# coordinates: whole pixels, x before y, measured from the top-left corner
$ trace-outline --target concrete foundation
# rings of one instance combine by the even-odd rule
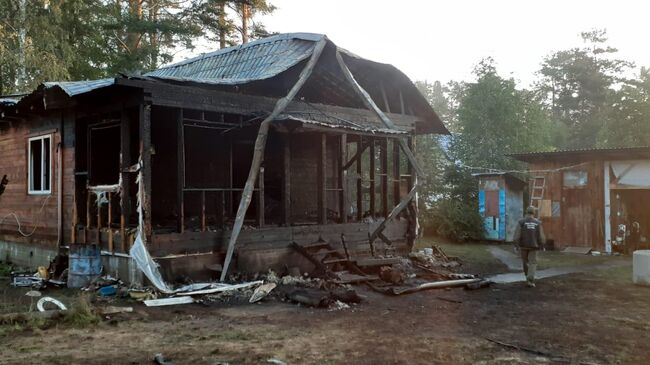
[[[633,253],[633,281],[635,284],[644,285],[650,286],[650,250],[638,250]]]
[[[14,265],[31,269],[35,269],[40,266],[48,267],[51,260],[58,254],[58,247],[47,247],[22,243],[18,243],[5,241],[0,241],[0,261],[12,263]]]
[[[58,253],[58,248],[52,247],[45,247],[37,245],[4,241],[0,241],[0,261],[11,263],[17,266],[35,270],[40,266],[48,267],[51,261],[55,258]],[[133,261],[128,255],[120,254],[111,254],[106,252],[102,252],[102,257],[103,273],[120,279],[128,284],[135,285],[143,285],[143,277],[142,272],[138,269]]]

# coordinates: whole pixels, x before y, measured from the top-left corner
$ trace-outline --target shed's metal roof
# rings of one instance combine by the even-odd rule
[[[146,76],[183,81],[229,85],[241,84],[270,78],[283,72],[310,56],[314,48],[316,42],[326,37],[324,35],[308,33],[288,33],[257,40],[247,44],[223,49],[160,68],[145,74]]]
[[[549,151],[538,151],[517,153],[507,154],[507,156],[523,161],[528,162],[544,160],[584,160],[601,158],[626,159],[650,158],[650,146],[637,146],[633,147],[599,148],[568,149]]]

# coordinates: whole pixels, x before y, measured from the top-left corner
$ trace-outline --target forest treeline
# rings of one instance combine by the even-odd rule
[[[529,88],[519,88],[514,79],[500,76],[493,59],[484,59],[474,69],[474,82],[451,82],[447,84],[422,82],[416,83],[451,131],[452,136],[422,136],[418,138],[418,155],[428,172],[420,197],[420,208],[424,218],[425,233],[435,234],[462,241],[482,238],[482,223],[478,214],[477,183],[471,174],[488,171],[525,171],[526,165],[505,156],[509,153],[566,149],[650,146],[650,70],[644,67],[636,68],[632,62],[619,58],[617,49],[609,45],[606,30],[592,30],[581,34],[583,44],[579,47],[556,51],[541,60],[535,83]]]

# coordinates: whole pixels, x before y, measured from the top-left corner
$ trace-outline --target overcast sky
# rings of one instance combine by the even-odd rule
[[[481,58],[491,56],[496,60],[499,72],[505,76],[513,76],[521,86],[528,86],[534,79],[542,58],[554,51],[581,45],[579,32],[596,28],[607,28],[611,45],[619,49],[621,57],[633,61],[639,66],[650,66],[650,24],[648,18],[650,2],[613,0],[605,1],[547,0],[543,1],[455,0],[441,1],[405,0],[269,0],[278,8],[272,15],[261,18],[269,31],[284,32],[305,32],[324,33],[337,44],[363,57],[395,65],[414,80],[472,80],[471,71]]]

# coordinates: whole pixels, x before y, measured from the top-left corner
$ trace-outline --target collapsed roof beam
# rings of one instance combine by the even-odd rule
[[[286,108],[309,78],[327,42],[327,38],[324,37],[315,44],[310,60],[300,74],[298,79],[289,92],[284,98],[278,100],[272,113],[262,121],[256,139],[253,158],[248,178],[245,185],[237,212],[235,222],[231,233],[220,279],[222,282],[226,278],[238,236],[242,228],[245,215],[251,201],[255,182],[257,178],[261,163],[264,158],[265,149],[270,123]]]
[[[337,48],[336,57],[340,67],[349,83],[351,84],[367,108],[375,113],[386,127],[390,129],[397,130],[396,126],[375,103],[367,92],[356,80],[345,63],[338,49]],[[419,176],[424,176],[423,170],[420,167],[416,160],[414,155],[403,138],[398,138],[400,146],[406,155],[410,163],[414,168]]]
[[[424,176],[423,172],[416,160],[414,155],[404,139],[397,138],[401,148],[406,155],[411,165],[415,171],[415,177],[413,186],[408,195],[401,200],[399,204],[392,209],[388,217],[383,221],[379,225],[370,236],[369,239],[371,246],[378,236],[380,237],[388,222],[394,219],[402,211],[406,208],[416,195],[418,183],[417,176]],[[390,129],[396,129],[395,124],[382,112],[369,95],[355,79],[351,72],[345,63],[338,49],[336,57],[340,67],[347,79],[351,84],[368,109],[374,111],[385,126]]]

